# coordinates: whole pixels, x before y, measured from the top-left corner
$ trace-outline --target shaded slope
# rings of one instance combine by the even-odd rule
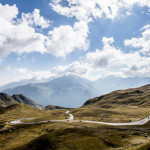
[[[47,110],[60,109],[71,109],[69,108],[62,107],[58,106],[52,105],[48,105],[44,108]]]
[[[28,98],[23,95],[16,95],[10,96],[5,93],[0,93],[0,106],[2,107],[6,107],[14,104],[18,104],[21,103],[29,105],[37,108],[41,108],[43,106],[41,106],[32,100]]]
[[[8,106],[13,104],[17,104],[18,102],[13,99],[14,98],[4,93],[0,93],[0,106],[3,107]]]
[[[39,108],[43,107],[32,100],[25,96],[21,94],[19,95],[14,95],[11,97],[15,98],[13,99],[19,103],[22,103],[27,104],[31,106],[33,106],[37,108]]]

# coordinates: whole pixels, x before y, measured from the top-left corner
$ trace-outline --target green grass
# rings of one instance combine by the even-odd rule
[[[121,107],[111,108],[107,109],[94,107],[90,108],[84,108],[72,109],[71,112],[74,115],[75,119],[80,120],[88,120],[95,121],[112,122],[127,122],[141,120],[139,119],[145,118],[150,115],[150,113],[149,108],[142,107],[124,106],[119,106]]]
[[[8,122],[9,121],[15,120],[21,118],[34,118],[38,120],[39,121],[46,120],[61,119],[65,119],[68,117],[64,115],[66,111],[67,110],[49,110],[51,111],[44,110],[40,110],[32,107],[28,105],[22,104],[15,104],[17,105],[13,105],[8,107],[2,112],[1,111],[0,118],[0,125]]]
[[[48,110],[50,111],[43,110],[39,110],[29,106],[21,104],[22,105],[14,105],[9,107],[5,110],[1,112],[0,117],[0,150],[42,150],[40,149],[48,150],[54,149],[55,150],[81,150],[100,150],[98,149],[107,150],[116,150],[120,149],[127,150],[141,150],[149,148],[150,139],[146,137],[150,137],[150,122],[142,126],[130,126],[118,127],[87,123],[80,122],[78,123],[65,122],[57,123],[42,123],[30,125],[8,125],[7,122],[13,120],[20,118],[34,118],[35,121],[47,120],[56,119],[65,119],[69,116],[65,112],[67,110]],[[144,118],[149,113],[149,109],[142,107],[132,109],[128,106],[124,106],[122,107],[105,109],[103,108],[87,108],[71,109],[70,112],[75,115],[75,119],[96,120],[100,120],[104,117],[103,121],[116,122],[124,121],[125,122],[129,121],[131,117],[133,121],[139,119]]]
[[[36,150],[41,149],[42,144],[45,149],[67,150],[74,149],[76,150],[81,149],[89,150],[94,149],[96,150],[101,149],[117,149],[121,148],[125,150],[128,149],[134,150],[135,147],[146,146],[148,147],[148,145],[142,145],[150,142],[148,138],[144,135],[150,136],[150,122],[143,126],[137,126],[117,127],[109,126],[92,124],[80,123],[76,123],[66,122],[64,123],[50,123],[30,125],[19,125],[9,127],[16,129],[11,132],[6,131],[4,132],[0,132],[0,149],[4,150],[8,149],[19,150]]]
[[[146,108],[150,107],[150,85],[146,85],[148,86],[142,86],[144,87],[130,89],[124,90],[120,90],[109,93],[102,96],[93,98],[88,100],[83,106],[83,107],[87,107],[92,108],[92,107],[103,108],[114,108],[122,106],[133,106],[148,107]]]

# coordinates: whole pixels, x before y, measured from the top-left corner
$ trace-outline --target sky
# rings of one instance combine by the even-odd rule
[[[4,0],[0,0],[0,86],[11,82],[34,78],[39,80],[66,75],[76,75],[94,80],[108,76],[133,77],[137,76],[142,77],[150,77],[150,5],[149,0],[78,0]]]

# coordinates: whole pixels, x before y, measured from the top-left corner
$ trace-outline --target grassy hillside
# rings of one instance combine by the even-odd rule
[[[65,122],[63,123],[49,123],[29,125],[20,125],[12,126],[9,130],[1,131],[0,134],[0,148],[3,150],[42,150],[40,149],[49,150],[76,150],[81,149],[86,150],[90,150],[92,149],[97,150],[101,149],[106,150],[119,150],[117,149],[125,150],[129,149],[134,150],[140,149],[144,147],[149,147],[148,143],[150,142],[149,138],[150,134],[150,124],[142,126],[120,127],[115,127],[100,125],[89,124],[83,123],[73,123]],[[11,133],[10,131],[11,128]]]
[[[1,124],[5,124],[6,125],[8,121],[17,120],[15,119],[24,118],[34,118],[32,119],[38,121],[47,120],[60,119],[64,119],[68,118],[64,115],[66,110],[59,110],[47,111],[43,109],[44,110],[40,110],[31,106],[24,104],[15,104],[10,106],[9,106],[2,110],[4,111],[1,111],[0,116],[0,122]]]
[[[53,111],[40,110],[25,104],[14,104],[3,109],[3,111],[0,111],[0,149],[10,149],[14,146],[17,146],[17,144],[24,143],[28,142],[37,137],[41,135],[46,132],[41,131],[42,129],[42,128],[39,124],[35,125],[35,127],[31,125],[11,125],[7,123],[10,121],[15,120],[19,118],[34,118],[30,121],[37,121],[50,120],[54,120],[67,119],[66,110],[51,110]]]
[[[92,120],[108,122],[127,122],[136,121],[142,118],[144,118],[150,115],[150,85],[149,85],[141,87],[132,89],[122,90],[115,91],[108,94],[97,97],[90,99],[80,108],[72,110],[72,112],[74,115],[76,119],[85,120]]]
[[[150,122],[144,125],[136,126],[112,126],[79,122],[56,122],[58,123],[51,122],[34,124],[10,125],[9,126],[8,121],[14,120],[20,118],[34,118],[30,121],[50,120],[57,119],[67,119],[66,109],[53,109],[53,105],[49,110],[40,110],[24,104],[17,104],[4,108],[0,113],[0,150],[42,150],[40,149],[48,150],[92,150],[100,150],[98,149],[107,150],[150,150]],[[140,88],[117,91],[107,94],[100,98],[96,97],[87,101],[83,107],[76,109],[69,109],[70,113],[74,115],[75,119],[86,120],[96,120],[108,122],[128,122],[135,121],[150,115],[149,96],[150,90],[149,92],[150,86],[149,85]],[[131,102],[125,103],[122,101],[127,101],[132,98],[135,101]],[[142,104],[140,104],[140,100],[145,102]],[[108,105],[110,107],[104,107],[104,105]]]
[[[114,108],[118,106],[128,105],[131,106],[149,107],[150,107],[150,85],[147,85],[139,88],[137,88],[124,90],[120,90],[109,93],[110,94],[102,95],[102,96],[90,99],[82,106],[84,107],[89,107],[106,108]]]

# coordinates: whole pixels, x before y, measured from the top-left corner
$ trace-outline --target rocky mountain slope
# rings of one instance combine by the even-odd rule
[[[37,108],[41,108],[43,107],[32,100],[28,98],[21,94],[20,95],[16,95],[10,96],[5,93],[0,93],[0,107],[5,107],[15,104],[17,104],[21,103],[26,104]]]

